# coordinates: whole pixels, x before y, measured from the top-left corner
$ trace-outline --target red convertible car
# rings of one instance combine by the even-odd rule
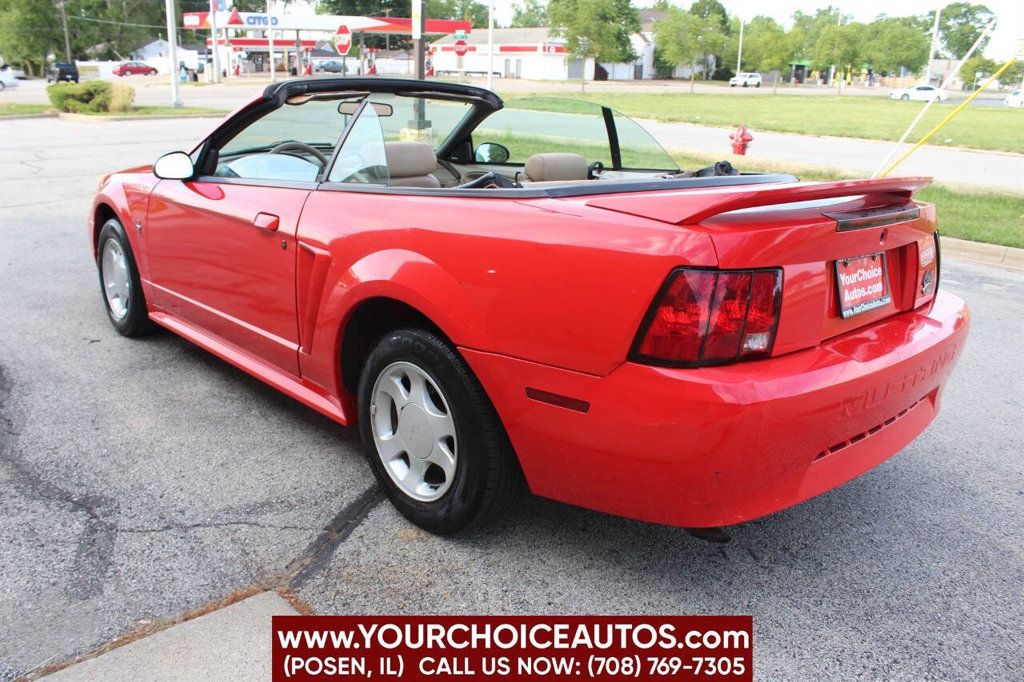
[[[196,148],[103,178],[88,223],[108,317],[120,334],[134,337],[159,324],[344,425],[358,424],[375,476],[398,510],[434,532],[450,533],[498,514],[524,483],[535,494],[609,513],[696,529],[737,524],[799,503],[856,477],[905,447],[932,421],[967,334],[969,317],[963,301],[940,290],[935,209],[911,197],[928,179],[914,177],[810,183],[782,174],[738,174],[727,162],[684,172],[639,125],[607,107],[567,99],[502,100],[490,91],[456,84],[387,79],[319,78],[274,84],[223,121]]]

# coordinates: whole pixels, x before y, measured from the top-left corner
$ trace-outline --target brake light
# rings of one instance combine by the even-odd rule
[[[915,298],[914,307],[916,308],[934,299],[938,287],[940,262],[939,253],[939,241],[938,232],[917,241],[919,269],[917,275],[917,284],[915,290]]]
[[[698,367],[768,357],[772,348],[780,311],[782,271],[778,269],[720,271],[679,268],[671,274],[645,318],[633,346],[630,358],[640,362],[678,367]]]

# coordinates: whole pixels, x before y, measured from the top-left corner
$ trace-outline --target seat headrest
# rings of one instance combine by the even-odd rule
[[[525,174],[530,180],[539,182],[546,181],[559,181],[586,180],[588,176],[587,160],[581,155],[573,153],[543,153],[530,156],[525,165]]]
[[[428,175],[437,170],[437,161],[435,153],[430,144],[421,142],[385,142],[385,149],[389,175],[394,178],[411,177]]]

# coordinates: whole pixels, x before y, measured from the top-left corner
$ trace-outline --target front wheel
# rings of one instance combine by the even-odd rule
[[[361,375],[358,391],[360,431],[374,475],[396,508],[412,522],[432,532],[446,535],[490,520],[506,508],[521,488],[521,475],[505,431],[484,390],[460,355],[438,335],[419,329],[402,329],[386,334],[370,354]]]
[[[119,220],[111,218],[102,226],[97,245],[99,279],[108,317],[111,323],[120,334],[129,337],[143,336],[155,328],[149,318],[138,271],[130,243]]]
[[[908,94],[903,94],[900,99],[904,101],[908,101],[910,98]]]

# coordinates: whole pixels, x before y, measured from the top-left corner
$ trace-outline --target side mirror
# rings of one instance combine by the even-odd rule
[[[477,147],[474,153],[474,160],[478,163],[504,163],[508,161],[510,157],[510,152],[506,147],[500,144],[491,142],[484,142]]]
[[[158,178],[165,179],[187,180],[192,178],[195,172],[191,158],[184,152],[176,151],[164,155],[158,158],[153,166],[153,172]]]

